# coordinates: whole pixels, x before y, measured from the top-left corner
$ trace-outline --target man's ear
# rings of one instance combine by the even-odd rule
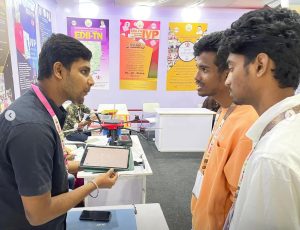
[[[227,78],[229,73],[229,69],[227,69],[223,71],[222,76],[222,78],[225,82]]]
[[[63,80],[63,71],[65,71],[65,69],[62,63],[60,62],[55,62],[53,65],[53,71],[54,77],[61,80],[62,78]]]
[[[259,53],[256,57],[255,61],[256,69],[256,73],[257,77],[261,77],[267,73],[270,63],[270,57],[265,53]]]

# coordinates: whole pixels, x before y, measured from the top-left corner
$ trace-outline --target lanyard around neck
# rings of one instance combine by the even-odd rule
[[[218,122],[221,112],[221,108],[218,110],[215,124],[213,128],[210,140],[208,146],[207,150],[204,155],[201,164],[200,169],[203,175],[208,163],[210,156],[210,154],[214,145],[225,122],[229,116],[234,110],[236,107],[236,105],[235,104],[231,104],[222,119],[221,122]]]
[[[53,121],[57,132],[59,134],[61,145],[65,159],[65,162],[67,165],[66,156],[64,141],[64,135],[62,130],[58,119],[53,109],[44,95],[39,88],[39,87],[33,84],[31,86],[34,92],[40,101],[46,109],[52,118]]]
[[[238,184],[237,189],[234,196],[234,200],[226,219],[223,228],[223,230],[229,230],[232,219],[234,214],[236,201],[240,190],[241,185],[244,175],[247,164],[250,157],[251,156],[260,140],[280,122],[286,119],[288,120],[292,120],[296,114],[300,113],[300,105],[298,105],[286,110],[278,115],[269,122],[262,132],[258,140],[255,144],[252,150],[247,157],[243,165]]]
[[[236,193],[235,194],[235,201],[237,197],[239,192],[242,181],[245,171],[248,161],[250,157],[251,156],[260,140],[270,131],[278,124],[282,121],[286,119],[288,120],[292,120],[296,114],[300,113],[300,105],[298,105],[286,110],[278,115],[269,122],[262,132],[257,142],[250,153],[249,154],[245,161],[241,172],[239,181]]]

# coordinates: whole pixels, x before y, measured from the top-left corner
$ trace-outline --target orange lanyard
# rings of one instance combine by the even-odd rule
[[[206,169],[210,156],[213,146],[214,146],[217,139],[223,126],[225,122],[229,116],[234,110],[236,107],[236,105],[232,103],[226,112],[221,122],[219,124],[218,122],[219,116],[220,118],[221,108],[219,109],[217,113],[216,122],[213,128],[210,140],[208,146],[207,150],[204,155],[201,164],[200,169],[203,175],[204,175],[204,170]]]

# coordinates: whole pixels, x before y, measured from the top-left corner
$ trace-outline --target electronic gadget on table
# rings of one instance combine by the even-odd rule
[[[130,147],[132,146],[132,140],[130,136],[131,135],[126,134],[123,134],[119,135],[117,142],[117,145],[121,146],[125,146]]]
[[[75,209],[68,212],[67,218],[66,222],[68,222],[66,226],[67,230],[88,230],[86,229],[93,230],[113,230],[111,229],[118,230],[137,230],[136,219],[135,214],[135,210],[130,208],[131,209],[120,209],[104,210],[110,212],[111,214],[108,221],[104,221],[86,220],[88,219],[81,220],[79,216],[83,215],[83,219],[87,214],[85,214],[80,210]],[[102,214],[101,212],[100,216],[104,215],[103,216],[107,219],[108,214]],[[91,219],[97,219],[99,218],[94,218],[93,214],[91,214]],[[102,212],[102,210],[90,210],[93,211],[98,211]],[[90,214],[88,212],[88,217]]]
[[[106,222],[110,221],[111,217],[111,212],[109,211],[99,211],[83,210],[79,218],[81,220],[97,221],[101,221]]]
[[[129,163],[131,158],[129,157],[131,156],[129,148],[120,147],[116,146],[110,147],[112,146],[103,146],[87,145],[84,151],[84,153],[80,163],[80,167],[84,169],[91,170],[100,170],[104,171],[109,169],[112,168],[116,171],[119,171],[128,170],[130,164]]]

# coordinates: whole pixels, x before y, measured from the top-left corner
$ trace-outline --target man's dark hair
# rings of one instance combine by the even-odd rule
[[[275,69],[273,69],[274,77],[278,82],[280,88],[292,87],[295,89],[299,86],[300,68],[300,15],[295,11],[282,8],[277,8],[273,9],[269,8],[265,8],[246,13],[230,26],[232,27],[225,31],[221,46],[221,50],[226,49],[231,53],[244,55],[246,59],[245,65],[247,65],[254,60],[259,53],[265,53],[275,62]]]
[[[79,41],[71,37],[67,36],[63,34],[52,34],[48,40],[44,44],[39,55],[39,59],[38,66],[39,64],[38,76],[38,80],[42,80],[50,77],[53,72],[53,64],[56,62],[61,62],[65,68],[70,69],[73,62],[81,58],[84,60],[90,61],[92,54],[90,50],[86,47]]]
[[[195,57],[200,55],[201,53],[206,52],[214,52],[216,53],[216,57],[215,64],[218,68],[218,72],[222,72],[227,69],[227,64],[226,62],[228,57],[228,53],[226,51],[218,53],[218,50],[220,46],[220,43],[223,37],[224,31],[219,31],[221,32],[214,32],[204,36],[199,41],[194,44],[194,55]]]

